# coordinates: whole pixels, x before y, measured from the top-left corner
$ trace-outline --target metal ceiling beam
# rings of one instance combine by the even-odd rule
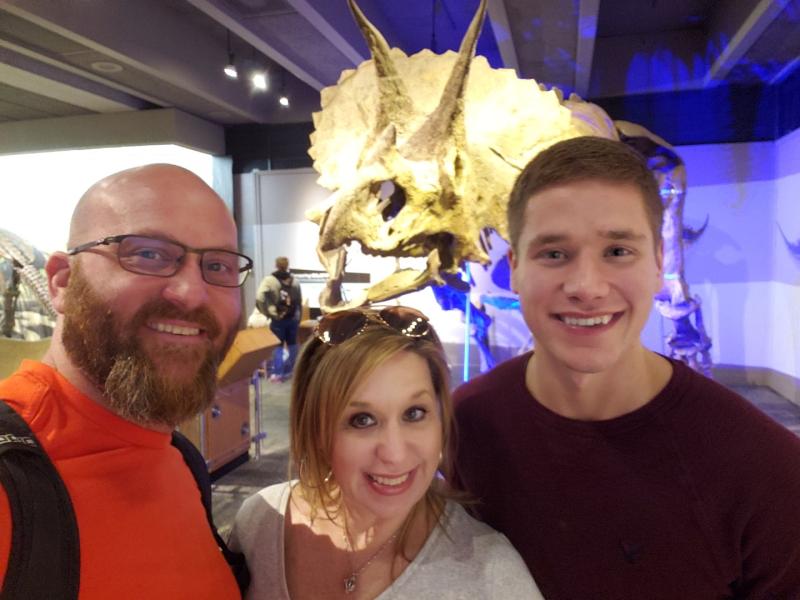
[[[331,23],[327,20],[306,0],[286,0],[286,2],[311,24],[321,34],[355,66],[369,58],[360,54],[334,27]]]
[[[96,77],[72,66],[4,39],[0,39],[0,66],[3,83],[96,112],[112,112],[145,108],[150,100],[131,90],[119,90],[118,86],[110,85],[100,77]]]
[[[760,0],[743,21],[715,61],[711,66],[704,80],[704,86],[708,87],[719,83],[724,80],[739,61],[761,36],[773,21],[782,12],[787,0]]]
[[[578,13],[577,41],[575,67],[575,93],[584,98],[588,96],[589,90],[597,29],[598,17],[600,0],[580,0]]]
[[[210,38],[188,21],[157,0],[139,0],[135,3],[119,0],[96,2],[63,3],[46,0],[6,0],[0,4],[3,10],[73,42],[87,51],[96,52],[106,60],[116,62],[149,83],[142,92],[146,95],[162,97],[158,105],[167,107],[175,105],[176,100],[168,98],[170,88],[184,97],[200,98],[216,111],[225,111],[239,118],[259,122],[264,117],[259,108],[254,106],[244,88],[238,89],[224,81],[220,84],[221,72],[208,66],[222,62],[225,55],[225,45]],[[133,36],[128,28],[130,23],[148,23],[148,29],[137,28]],[[208,110],[194,109],[198,115]],[[113,76],[108,74],[107,79],[113,80]]]
[[[0,155],[82,148],[96,148],[114,146],[123,146],[175,144],[209,154],[222,155],[225,151],[225,136],[223,128],[176,109],[156,109],[144,111],[129,111],[112,114],[99,114],[17,121],[0,123]]]
[[[488,12],[492,31],[502,58],[504,66],[507,68],[514,69],[518,76],[521,76],[519,63],[504,0],[489,0],[488,7]]]
[[[315,90],[321,90],[325,85],[312,74],[300,66],[291,58],[278,50],[252,31],[239,19],[243,18],[233,11],[223,2],[219,0],[185,0],[190,4],[222,25],[231,32],[245,41],[257,50],[274,61]]]
[[[121,103],[99,95],[75,87],[29,71],[29,70],[0,63],[0,80],[5,84],[30,92],[98,113],[109,113],[135,110],[136,107]]]
[[[770,86],[771,85],[779,83],[784,79],[796,68],[800,65],[800,56],[789,62],[777,73],[774,76],[769,82]]]

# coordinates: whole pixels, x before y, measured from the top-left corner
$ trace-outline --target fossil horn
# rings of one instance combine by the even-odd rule
[[[480,0],[478,8],[462,41],[456,62],[443,91],[440,102],[436,109],[428,118],[423,126],[417,131],[409,142],[409,146],[415,146],[428,155],[434,155],[437,146],[453,135],[462,139],[464,135],[463,114],[463,100],[469,68],[476,49],[477,41],[485,15],[487,6],[487,0]]]
[[[379,112],[376,129],[380,131],[391,123],[404,124],[409,118],[413,111],[413,103],[390,55],[389,45],[381,33],[368,20],[354,0],[347,0],[350,8],[367,44],[376,68],[380,98],[379,103]]]

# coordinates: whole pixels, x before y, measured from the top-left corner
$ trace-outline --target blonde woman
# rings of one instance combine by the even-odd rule
[[[379,310],[348,310],[324,316],[313,338],[304,348],[295,371],[291,403],[291,451],[296,480],[266,488],[243,503],[232,532],[231,547],[244,552],[253,578],[246,598],[292,600],[331,598],[372,599],[542,598],[521,558],[505,537],[472,518],[452,499],[439,471],[447,475],[450,462],[447,450],[452,418],[448,369],[440,342],[426,317],[412,308],[394,306]]]

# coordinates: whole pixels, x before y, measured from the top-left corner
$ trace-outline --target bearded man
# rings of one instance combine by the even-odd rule
[[[237,230],[229,211],[215,192],[193,173],[172,165],[150,165],[113,174],[92,186],[79,201],[71,221],[68,252],[53,253],[46,266],[52,300],[58,315],[52,346],[41,362],[27,361],[10,377],[0,383],[0,397],[27,422],[61,477],[70,496],[80,535],[80,600],[163,598],[240,598],[238,587],[210,531],[195,479],[170,439],[175,425],[208,407],[214,395],[217,367],[234,338],[240,318],[240,287],[253,262],[237,252]],[[4,579],[11,542],[11,516],[7,494],[0,488],[0,581]]]

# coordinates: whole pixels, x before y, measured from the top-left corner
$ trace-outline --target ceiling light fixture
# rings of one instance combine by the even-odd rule
[[[234,63],[234,59],[233,55],[229,55],[229,59],[228,64],[224,67],[224,72],[229,78],[236,79],[238,78],[238,72]]]
[[[234,59],[233,55],[230,55],[229,62],[224,68],[224,72],[229,78],[236,79],[238,78],[238,72],[234,63]]]
[[[235,65],[235,56],[232,50],[231,45],[230,31],[227,29],[227,40],[228,62],[224,68],[225,75],[232,79],[238,79],[238,73],[237,69]]]
[[[123,67],[116,63],[109,61],[98,61],[90,63],[90,67],[94,70],[101,73],[108,74],[117,73],[123,71]]]
[[[255,89],[262,91],[267,90],[268,86],[267,77],[265,72],[261,71],[255,71],[251,77],[251,81]]]
[[[281,69],[280,73],[281,77],[280,84],[280,96],[278,101],[281,106],[285,108],[288,108],[290,104],[289,99],[286,93],[285,88],[286,88],[285,81],[285,71]]]

